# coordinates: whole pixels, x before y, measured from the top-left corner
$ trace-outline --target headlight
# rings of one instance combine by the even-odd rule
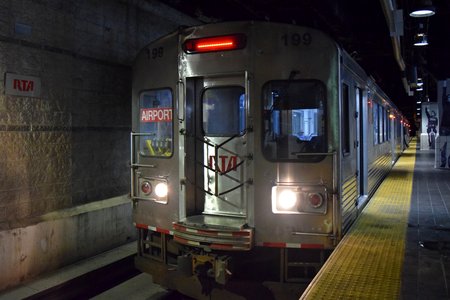
[[[277,198],[277,206],[284,210],[289,210],[293,208],[296,205],[297,201],[297,195],[294,191],[290,190],[282,190],[284,191],[280,192]]]
[[[272,187],[272,191],[271,195],[272,199],[272,212],[276,214],[316,214],[325,215],[327,212],[327,192],[325,186],[313,185],[278,185]]]
[[[165,182],[161,182],[157,184],[155,188],[155,193],[157,197],[162,198],[166,197],[168,193],[168,187],[166,183]]]
[[[168,183],[165,178],[151,177],[142,177],[138,179],[137,186],[135,197],[136,197],[142,200],[148,200],[163,204],[167,204],[168,200]]]
[[[285,213],[289,214],[298,213],[297,207],[299,200],[299,190],[295,187],[287,187],[274,186],[272,189],[272,213]]]

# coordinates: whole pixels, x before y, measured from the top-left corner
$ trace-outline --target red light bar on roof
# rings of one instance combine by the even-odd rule
[[[183,50],[187,53],[191,54],[196,53],[201,53],[219,51],[224,51],[241,49],[246,46],[246,38],[244,34],[232,34],[234,35],[229,35],[210,37],[191,39],[186,40],[183,45]]]

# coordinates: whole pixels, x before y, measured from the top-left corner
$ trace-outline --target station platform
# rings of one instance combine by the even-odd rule
[[[434,169],[434,150],[419,151],[416,140],[412,140],[408,148],[399,159],[392,170],[380,186],[360,216],[302,295],[302,299],[450,299],[449,285],[450,281],[450,216],[449,212],[450,202],[450,169]]]

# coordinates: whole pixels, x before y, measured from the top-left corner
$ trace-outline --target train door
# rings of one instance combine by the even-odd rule
[[[392,156],[391,154],[392,160],[392,164],[393,166],[397,159],[396,141],[395,132],[395,123],[392,110],[391,111],[387,113],[388,134],[388,139],[391,145],[391,150]]]
[[[360,143],[361,125],[359,120],[361,119],[360,114],[360,92],[359,94],[360,89],[356,86],[354,91],[355,95],[355,145],[354,145],[356,152],[355,150],[356,162],[356,169],[357,179],[359,183],[361,183],[361,155],[360,151],[361,147]],[[358,183],[357,192],[358,197],[364,192],[361,188],[361,184],[359,184]]]
[[[243,224],[247,213],[247,202],[245,190],[245,158],[247,151],[247,136],[246,132],[247,116],[247,105],[245,75],[239,76],[196,77],[186,78],[186,101],[185,118],[186,122],[184,162],[185,166],[186,188],[185,196],[186,208],[186,220],[204,226],[212,225],[219,226],[230,223],[230,218],[234,220],[241,219],[239,223]]]
[[[357,157],[358,179],[359,184],[358,187],[359,194],[358,203],[358,207],[361,207],[366,202],[367,198],[367,143],[365,134],[367,131],[367,123],[363,120],[367,120],[367,109],[366,102],[364,99],[364,91],[361,87],[356,87],[355,92],[356,114],[357,118],[355,123],[357,128],[356,139],[357,139],[356,143],[358,146]]]

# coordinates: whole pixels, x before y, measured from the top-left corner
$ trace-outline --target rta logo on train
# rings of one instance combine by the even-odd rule
[[[219,155],[219,159],[218,161],[214,155],[210,155],[209,158],[208,166],[212,169],[222,173],[226,173],[230,171],[235,171],[237,166],[237,156],[233,155],[231,156],[223,155]]]

